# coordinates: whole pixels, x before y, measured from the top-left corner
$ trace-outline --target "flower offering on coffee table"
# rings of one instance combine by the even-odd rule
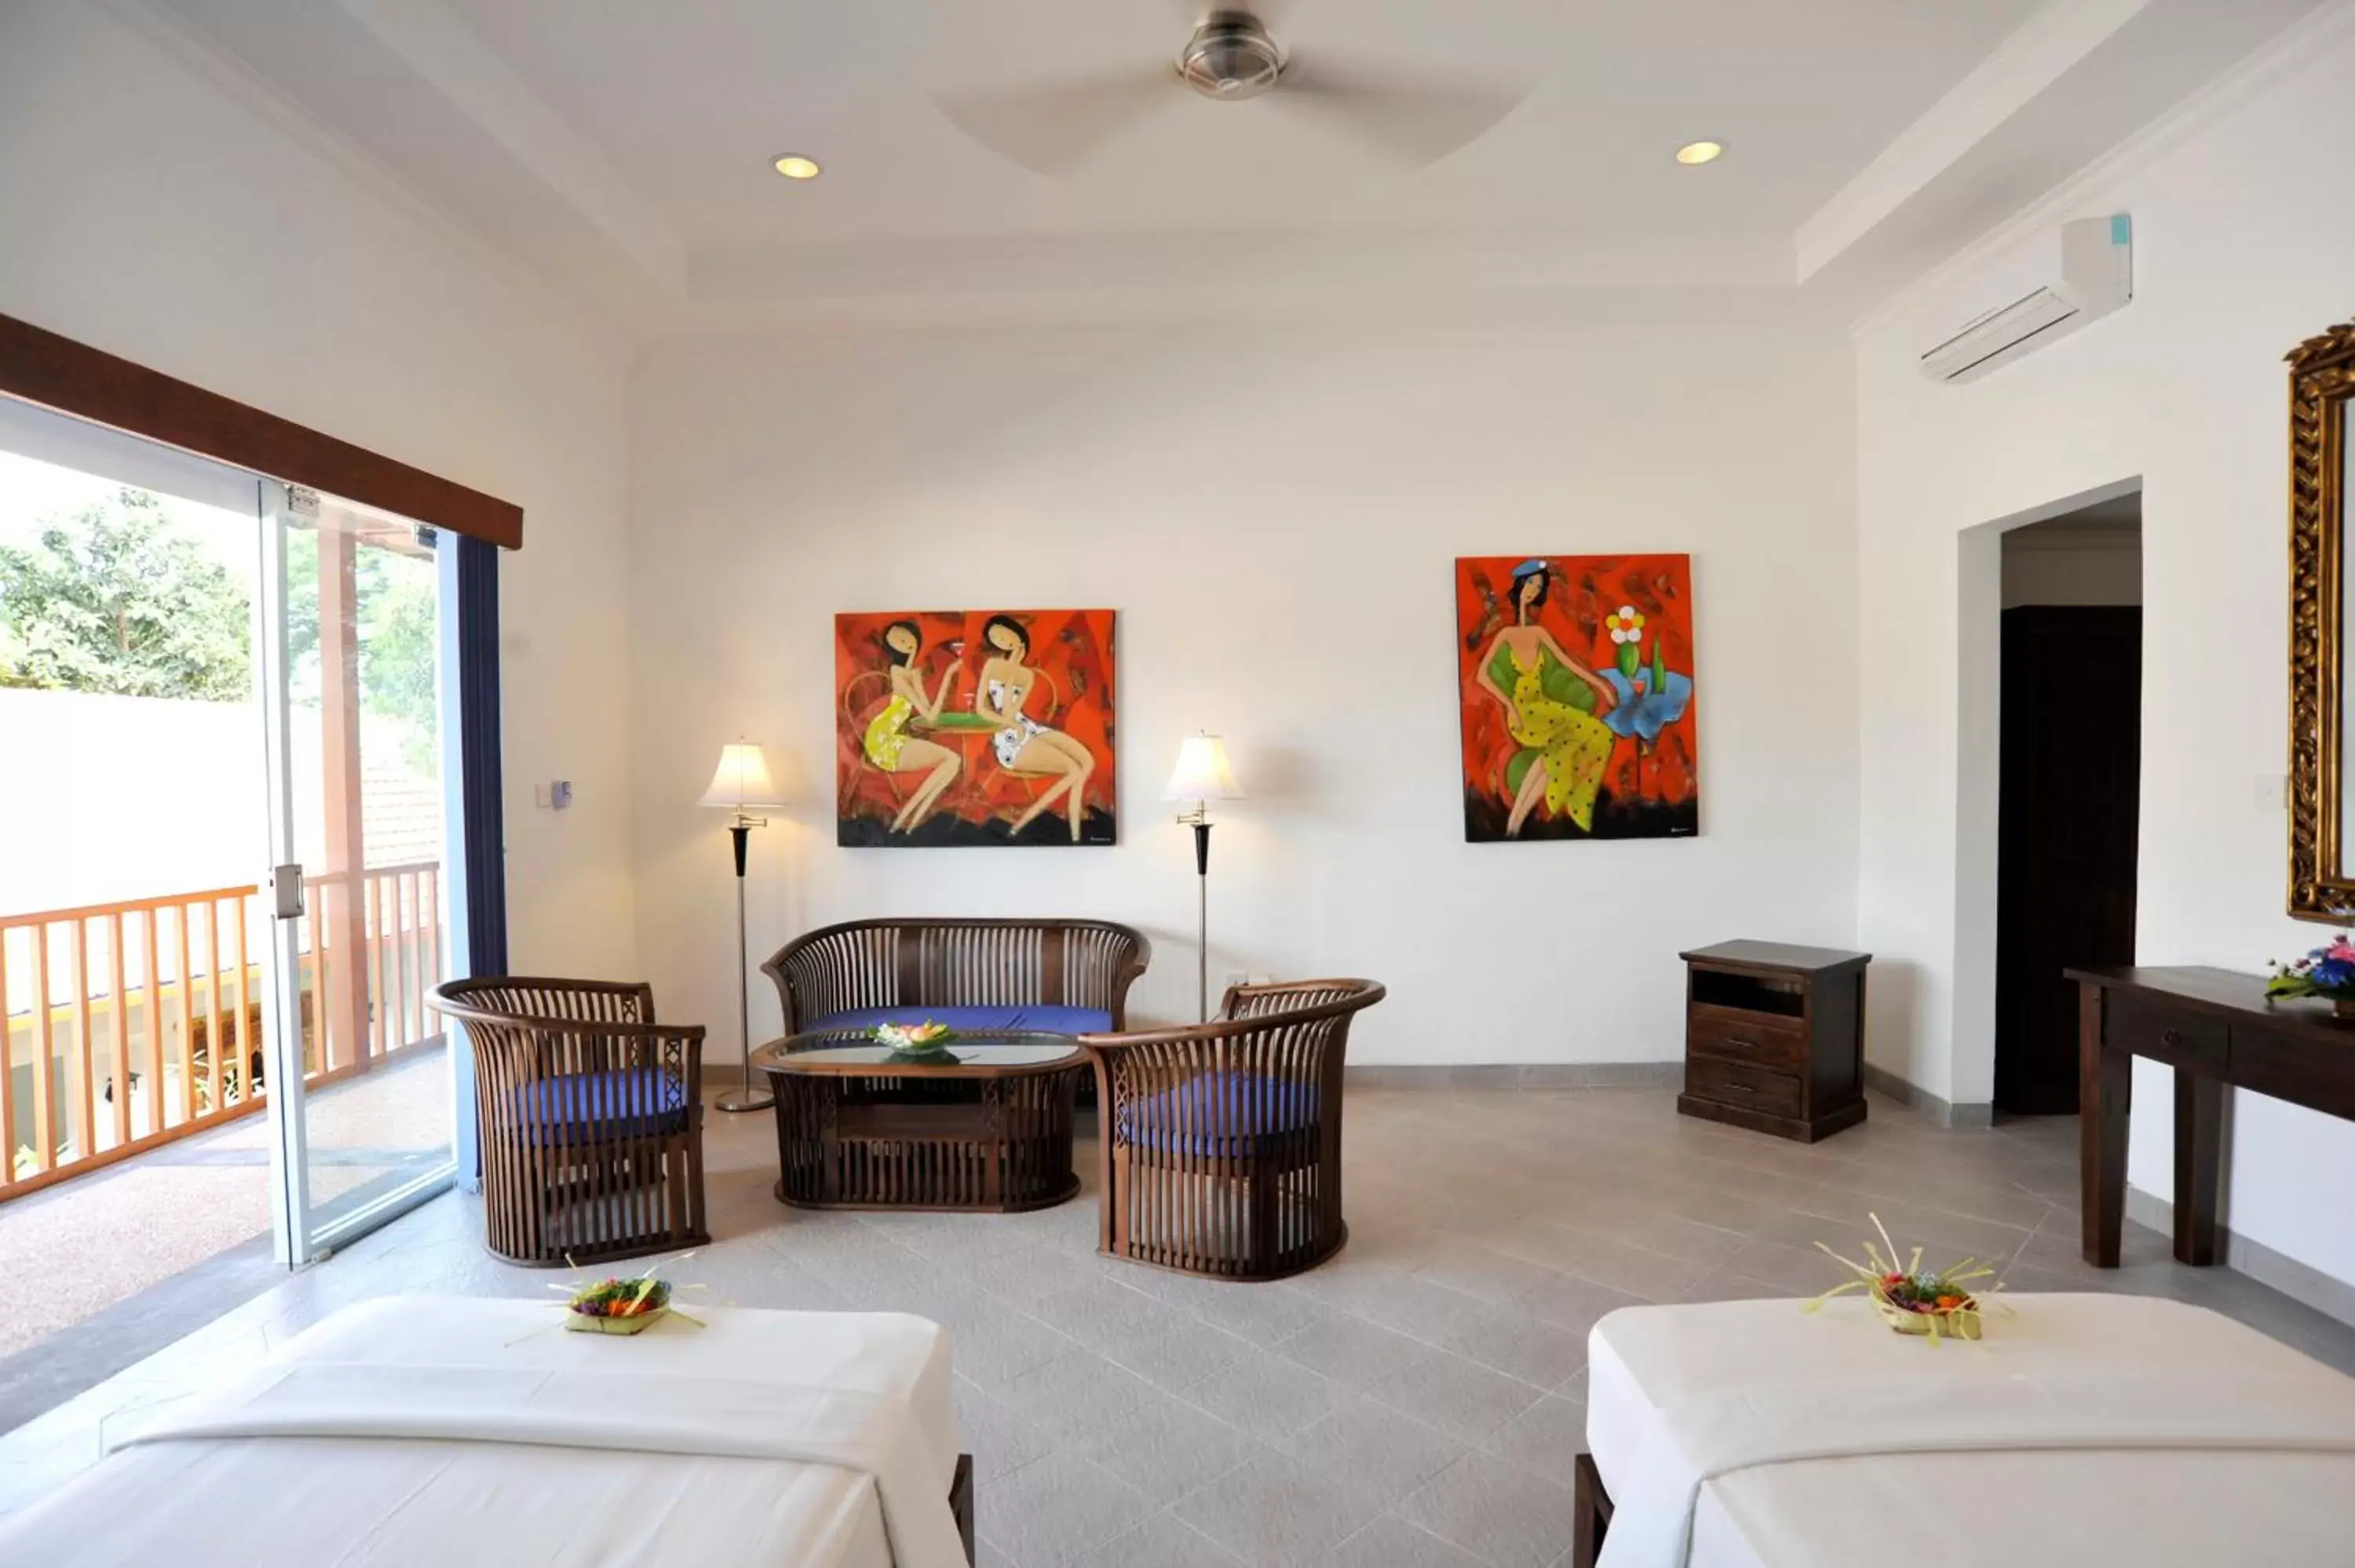
[[[894,1064],[927,1065],[955,1065],[962,1060],[946,1048],[955,1035],[947,1024],[928,1021],[920,1024],[879,1024],[874,1031],[876,1043],[891,1050]]]

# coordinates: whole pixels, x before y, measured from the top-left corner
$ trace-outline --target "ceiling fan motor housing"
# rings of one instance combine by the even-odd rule
[[[1277,84],[1284,60],[1274,42],[1256,18],[1242,13],[1218,13],[1208,18],[1196,31],[1177,62],[1177,69],[1188,86],[1208,98],[1223,101],[1237,101],[1257,96]]]

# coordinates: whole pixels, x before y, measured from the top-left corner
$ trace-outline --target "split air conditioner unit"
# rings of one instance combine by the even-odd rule
[[[1971,381],[2125,306],[2133,297],[2132,227],[2129,215],[2071,221],[2018,258],[1990,289],[1998,302],[1944,338],[1920,356],[1923,374],[1934,381],[1955,383]]]

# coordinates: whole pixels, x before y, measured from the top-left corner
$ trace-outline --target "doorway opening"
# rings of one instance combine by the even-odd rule
[[[61,1402],[448,1184],[453,1173],[454,1049],[424,997],[459,962],[450,911],[465,888],[445,846],[465,842],[461,768],[445,732],[454,536],[0,397],[0,728],[21,763],[0,775],[0,1259],[41,1287],[0,1323],[0,1432]]]
[[[2141,494],[2137,490],[2002,534],[1994,1035],[1994,1107],[2011,1115],[2073,1115],[2078,1107],[2077,987],[2064,977],[2067,969],[2131,965],[2135,950],[2141,698]]]

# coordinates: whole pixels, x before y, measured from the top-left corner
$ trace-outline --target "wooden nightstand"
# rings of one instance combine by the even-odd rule
[[[1679,1112],[1808,1143],[1828,1136],[1866,1118],[1861,1077],[1865,973],[1870,954],[1755,941],[1734,941],[1679,954],[1688,963],[1688,1028],[1685,1090],[1677,1100]]]

